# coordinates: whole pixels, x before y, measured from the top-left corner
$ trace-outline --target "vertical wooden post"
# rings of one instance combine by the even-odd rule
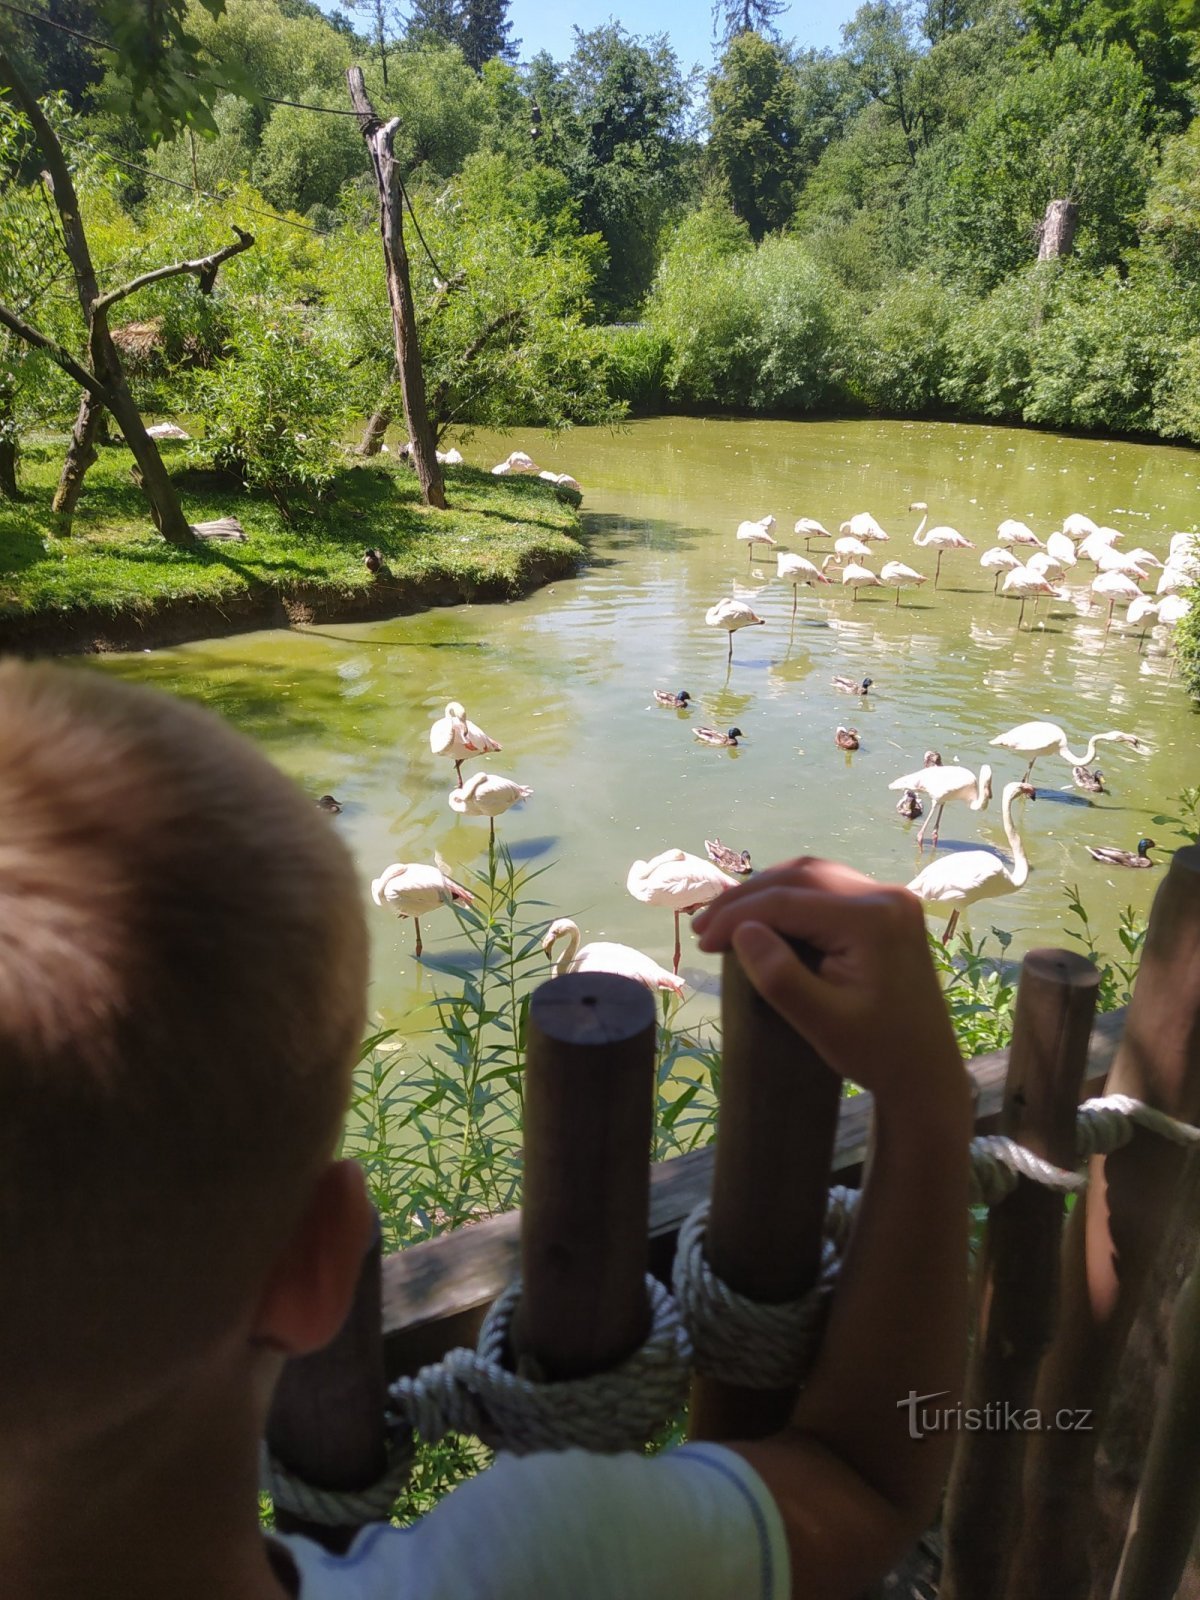
[[[363,1489],[378,1480],[386,1464],[385,1408],[387,1400],[382,1327],[379,1225],[363,1261],[358,1287],[347,1320],[336,1338],[322,1350],[286,1364],[274,1397],[267,1425],[267,1443],[273,1455],[292,1472],[314,1487],[339,1490]],[[275,1519],[281,1532],[301,1533],[335,1552],[345,1551],[360,1525],[332,1526],[311,1523],[277,1506]]]
[[[400,173],[394,157],[393,138],[399,121],[380,122],[368,97],[361,68],[351,67],[347,73],[350,99],[371,158],[378,191],[381,229],[396,354],[406,421],[412,448],[412,457],[425,503],[436,508],[446,508],[442,471],[436,459],[436,444],[428,415],[424,377],[410,281],[409,264],[403,234],[403,199]]]
[[[1094,1514],[1093,1472],[1095,1453],[1116,1368],[1175,1199],[1184,1153],[1156,1136],[1138,1130],[1131,1143],[1107,1157],[1092,1158],[1087,1198],[1074,1208],[1065,1234],[1060,1326],[1043,1366],[1035,1401],[1044,1417],[1070,1412],[1075,1424],[1037,1432],[1030,1440],[1026,1471],[1024,1522],[1007,1592],[1008,1600],[1083,1600],[1090,1588],[1089,1527]],[[1200,845],[1179,849],[1157,893],[1125,1028],[1107,1085],[1108,1092],[1130,1094],[1179,1119],[1195,1122],[1200,1114]]]
[[[964,1404],[990,1417],[1010,1406],[1023,1414],[1032,1403],[1039,1365],[1054,1329],[1064,1197],[1021,1177],[1015,1191],[991,1211],[980,1269],[979,1318]],[[1100,977],[1093,963],[1070,951],[1042,949],[1028,952],[1022,966],[1007,1073],[1002,1131],[1056,1166],[1074,1168],[1076,1114]],[[1002,1594],[1015,1530],[1021,1517],[1020,1482],[1026,1435],[1014,1428],[965,1432],[957,1442],[944,1521],[946,1552],[939,1593],[943,1600],[993,1600]]]
[[[533,993],[528,1021],[524,1119],[524,1193],[522,1209],[522,1295],[511,1336],[518,1366],[551,1380],[582,1376],[618,1364],[642,1343],[650,1327],[647,1293],[649,1170],[654,1098],[655,1004],[645,986],[611,973],[574,973],[544,983]]]
[[[1113,1591],[1113,1600],[1173,1600],[1181,1583],[1200,1520],[1200,1265],[1198,1261],[1178,1296],[1172,1321],[1168,1378],[1156,1417],[1128,1537]]]
[[[779,1303],[803,1296],[817,1277],[841,1081],[750,984],[734,952],[723,958],[721,1096],[706,1255],[715,1273],[737,1291],[764,1302]],[[795,1390],[753,1390],[698,1376],[691,1392],[691,1434],[698,1439],[761,1438],[786,1423],[795,1402]]]

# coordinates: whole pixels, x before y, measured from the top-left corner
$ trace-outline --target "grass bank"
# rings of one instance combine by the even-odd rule
[[[140,648],[253,628],[381,617],[432,606],[512,597],[575,568],[582,556],[577,495],[534,478],[501,478],[467,467],[447,469],[448,511],[422,506],[413,473],[387,459],[346,465],[323,503],[284,515],[274,503],[222,477],[178,464],[173,470],[188,516],[194,523],[235,514],[246,531],[248,543],[204,543],[183,550],[169,545],[153,531],[144,499],[130,476],[132,458],[124,445],[104,447],[89,476],[71,537],[60,538],[50,504],[64,452],[60,443],[34,444],[23,456],[22,502],[0,501],[0,649],[53,652]],[[366,571],[362,555],[369,546],[382,550],[386,566],[378,575]]]

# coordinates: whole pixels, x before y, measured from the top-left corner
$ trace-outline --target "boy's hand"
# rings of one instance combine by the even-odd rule
[[[734,949],[756,990],[816,1049],[834,1071],[870,1089],[881,1102],[911,1093],[918,1082],[963,1078],[963,1067],[929,952],[920,903],[902,887],[883,885],[849,867],[816,858],[803,857],[761,873],[719,897],[695,916],[692,923],[703,951]],[[820,958],[815,970],[803,964],[780,934],[807,942]]]

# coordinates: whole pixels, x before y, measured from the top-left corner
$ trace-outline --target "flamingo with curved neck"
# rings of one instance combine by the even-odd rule
[[[938,550],[935,571],[935,589],[940,576],[940,562],[946,549],[975,548],[974,544],[949,525],[939,525],[925,532],[928,519],[928,508],[925,502],[914,502],[909,505],[910,510],[920,510],[923,514],[912,540],[919,548],[932,547]]]
[[[1028,781],[1034,762],[1041,756],[1057,754],[1073,766],[1088,766],[1095,758],[1098,744],[1102,742],[1123,742],[1141,752],[1144,748],[1135,735],[1115,730],[1092,735],[1085,753],[1078,756],[1070,750],[1065,732],[1060,726],[1047,722],[1033,721],[1012,728],[990,740],[991,746],[1004,748],[1030,757],[1022,782]]]
[[[936,860],[920,872],[906,887],[938,914],[950,913],[942,943],[948,943],[963,909],[979,900],[1015,892],[1023,886],[1029,877],[1030,864],[1012,816],[1012,807],[1018,796],[1035,797],[1034,789],[1026,783],[1011,783],[1005,787],[1002,799],[1002,820],[1013,858],[1013,868],[1009,870],[999,856],[984,850],[964,852]]]
[[[578,925],[572,919],[560,918],[552,923],[542,941],[542,949],[552,962],[552,976],[558,977],[571,972],[600,971],[628,977],[652,990],[663,990],[682,995],[686,988],[684,980],[663,968],[650,957],[635,948],[613,942],[593,942],[580,948],[581,935]],[[562,938],[567,940],[566,950],[555,961],[553,948]]]

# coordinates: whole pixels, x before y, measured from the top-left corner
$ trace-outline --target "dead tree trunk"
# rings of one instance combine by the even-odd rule
[[[411,290],[409,266],[403,235],[403,204],[400,175],[392,149],[398,118],[381,125],[367,94],[361,68],[351,67],[347,73],[350,99],[373,164],[380,204],[380,222],[400,384],[413,461],[425,503],[436,508],[445,508],[445,491],[432,428],[428,416],[424,380]]]
[[[0,499],[17,500],[20,496],[16,473],[17,463],[17,444],[15,438],[0,437]]]
[[[357,454],[364,457],[372,457],[380,453],[388,427],[392,424],[394,413],[394,392],[400,381],[399,367],[394,367],[376,409],[368,419],[357,449]]]
[[[1078,208],[1075,202],[1064,199],[1054,199],[1049,202],[1038,230],[1038,261],[1049,260],[1067,256],[1071,253],[1078,220]]]
[[[104,403],[85,390],[81,397],[80,404],[61,474],[52,502],[52,510],[62,521],[64,532],[69,530],[87,471],[96,459],[101,419],[104,414]]]
[[[137,463],[139,479],[157,529],[170,543],[189,543],[193,534],[154,440],[148,435],[108,328],[110,307],[147,284],[187,272],[197,275],[203,293],[210,293],[220,263],[252,245],[254,239],[236,228],[237,243],[200,260],[173,263],[144,274],[117,289],[101,295],[82,221],[78,199],[61,145],[34,96],[6,53],[0,48],[0,86],[9,90],[14,104],[28,119],[46,167],[44,177],[59,216],[65,249],[72,268],[88,337],[90,371],[6,307],[0,307],[0,324],[48,354],[85,390],[55,502],[66,531],[88,467],[95,458],[95,440],[100,417],[106,407],[116,420]]]

